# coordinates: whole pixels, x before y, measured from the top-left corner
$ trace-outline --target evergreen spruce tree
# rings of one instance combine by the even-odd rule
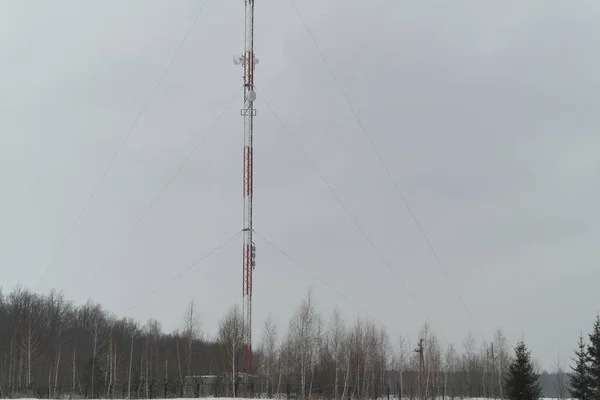
[[[571,389],[570,391],[572,398],[580,400],[591,400],[590,391],[590,384],[588,362],[588,353],[583,339],[583,335],[580,335],[578,343],[578,350],[575,351],[575,358],[573,360],[575,363],[575,367],[571,367],[573,373],[570,377],[570,383]]]
[[[596,400],[600,400],[600,315],[598,315],[594,324],[593,332],[589,335],[590,343],[588,346],[588,353],[587,355],[589,380],[589,384],[591,399]]]
[[[508,368],[507,375],[505,380],[506,394],[509,400],[536,400],[541,398],[542,390],[539,379],[540,375],[536,372],[528,350],[524,342],[520,340],[515,349],[515,358],[510,364]]]

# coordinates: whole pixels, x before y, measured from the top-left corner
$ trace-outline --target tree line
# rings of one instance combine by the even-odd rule
[[[183,314],[181,330],[166,334],[158,321],[151,319],[143,325],[129,318],[118,318],[91,301],[78,307],[55,291],[43,296],[19,287],[7,295],[0,293],[0,397],[25,397],[58,398],[66,395],[81,398],[140,398],[195,397],[205,395],[282,395],[292,398],[373,399],[385,395],[413,399],[472,397],[508,398],[506,382],[513,356],[503,333],[499,328],[490,342],[479,341],[469,332],[460,348],[443,344],[428,324],[423,325],[416,342],[410,342],[406,337],[394,337],[372,320],[359,318],[349,325],[337,308],[326,316],[319,311],[310,292],[301,302],[285,328],[280,330],[270,317],[257,329],[259,341],[253,350],[251,375],[239,374],[242,361],[243,320],[239,307],[233,306],[222,318],[215,338],[202,335],[197,305],[192,301]],[[594,371],[591,360],[586,359],[586,371]]]
[[[191,303],[185,313],[182,330],[169,334],[163,333],[160,322],[152,319],[143,326],[129,318],[117,318],[98,305],[90,301],[77,308],[62,295],[52,290],[48,295],[39,295],[19,287],[6,296],[0,291],[0,397],[36,397],[57,398],[66,393],[92,398],[122,396],[144,398],[153,397],[151,391],[157,394],[166,391],[177,394],[185,377],[203,371],[210,371],[214,367],[216,372],[222,371],[220,360],[221,347],[217,342],[204,340],[200,334],[200,324],[195,303]]]

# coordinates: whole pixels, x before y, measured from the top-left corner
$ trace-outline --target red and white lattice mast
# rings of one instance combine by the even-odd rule
[[[244,240],[243,249],[243,285],[242,289],[243,299],[243,329],[244,334],[243,351],[243,369],[250,374],[252,367],[251,359],[252,355],[252,276],[255,265],[255,246],[253,242],[252,208],[253,186],[253,126],[256,113],[254,106],[256,95],[254,84],[254,69],[259,60],[254,57],[253,45],[254,39],[254,0],[244,0],[245,4],[245,50],[242,56],[234,57],[234,63],[243,66],[244,90],[244,107],[241,111],[244,121],[244,200],[243,233]]]

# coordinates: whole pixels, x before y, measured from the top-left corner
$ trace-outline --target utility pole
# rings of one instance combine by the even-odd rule
[[[251,361],[252,351],[252,276],[255,265],[255,254],[256,248],[253,241],[252,207],[253,187],[253,139],[254,117],[256,113],[254,106],[256,95],[254,84],[254,69],[259,60],[255,58],[253,49],[254,37],[254,0],[245,0],[245,48],[243,56],[234,56],[234,64],[243,66],[244,96],[244,107],[241,111],[241,115],[244,119],[244,186],[243,190],[244,198],[243,231],[244,242],[243,249],[242,293],[243,297],[243,368],[246,373],[251,373],[252,365]]]
[[[418,348],[413,351],[419,354],[419,364],[418,379],[419,399],[423,400],[422,392],[423,394],[422,385],[422,373],[424,361],[424,347],[423,345],[424,339],[420,338],[419,341]]]

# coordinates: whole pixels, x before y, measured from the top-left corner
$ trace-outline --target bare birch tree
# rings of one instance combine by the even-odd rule
[[[191,367],[192,365],[192,346],[193,342],[199,338],[200,334],[200,318],[199,318],[197,309],[194,299],[189,304],[186,311],[184,321],[184,335],[186,339],[187,343],[187,375],[190,376],[192,375]]]
[[[471,332],[469,332],[466,337],[463,343],[465,351],[463,362],[463,367],[465,371],[467,376],[468,394],[469,397],[474,397],[474,380],[475,360],[476,340],[473,336]]]
[[[277,328],[272,319],[271,314],[269,314],[264,324],[262,341],[262,345],[264,352],[264,370],[266,377],[267,392],[269,396],[272,394],[275,369],[277,360]]]
[[[230,308],[220,323],[218,335],[218,339],[225,349],[226,355],[224,362],[226,367],[231,371],[231,378],[232,392],[234,397],[237,397],[236,389],[237,367],[240,352],[243,345],[244,333],[243,317],[238,306],[237,305]]]
[[[25,380],[26,386],[30,391],[32,380],[32,372],[33,364],[35,360],[38,348],[38,340],[37,335],[35,331],[35,323],[30,316],[27,321],[27,326],[24,334],[21,341],[21,352],[24,356],[26,364],[26,378]]]
[[[509,363],[509,359],[510,355],[508,347],[507,340],[502,330],[498,328],[494,336],[494,346],[495,352],[494,361],[496,364],[495,371],[498,373],[497,378],[499,398],[504,400],[504,380]]]
[[[454,392],[452,385],[449,391],[448,387],[448,377],[450,373],[455,373],[456,369],[457,362],[456,357],[456,351],[454,345],[450,344],[446,350],[444,360],[444,371],[443,394],[444,399],[448,397],[454,398]]]
[[[346,328],[340,311],[336,307],[332,314],[329,325],[329,342],[331,354],[332,355],[335,367],[334,388],[334,399],[339,400],[339,388],[340,370],[344,363],[344,343],[346,339]]]
[[[431,330],[429,324],[425,324],[419,336],[424,339],[425,346],[424,353],[424,369],[425,379],[424,383],[425,391],[425,398],[432,397],[430,398],[435,398],[436,394],[436,388],[439,387],[439,373],[441,365],[441,349],[437,337]]]
[[[96,365],[98,354],[100,350],[104,343],[98,318],[98,316],[94,316],[93,324],[91,332],[93,349],[92,360],[91,383],[91,393],[92,399],[94,396],[94,391],[96,384],[95,376],[96,370]]]
[[[567,377],[562,365],[560,358],[560,353],[558,353],[555,363],[555,387],[557,395],[559,400],[564,400],[569,397],[569,392],[567,386]]]
[[[131,332],[131,337],[130,352],[129,361],[127,389],[127,399],[131,399],[131,395],[132,373],[133,363],[134,341],[134,334],[135,333]]]
[[[317,332],[317,325],[318,317],[312,297],[312,292],[309,290],[307,299],[303,300],[300,306],[290,321],[288,333],[288,338],[298,365],[298,372],[300,376],[300,388],[302,399],[306,399],[307,375],[310,365],[314,342]]]
[[[400,400],[404,399],[404,372],[408,365],[409,359],[409,349],[407,346],[407,341],[405,337],[401,336],[399,338],[399,343],[397,361],[397,365],[399,376],[399,382],[398,386],[399,398]]]

